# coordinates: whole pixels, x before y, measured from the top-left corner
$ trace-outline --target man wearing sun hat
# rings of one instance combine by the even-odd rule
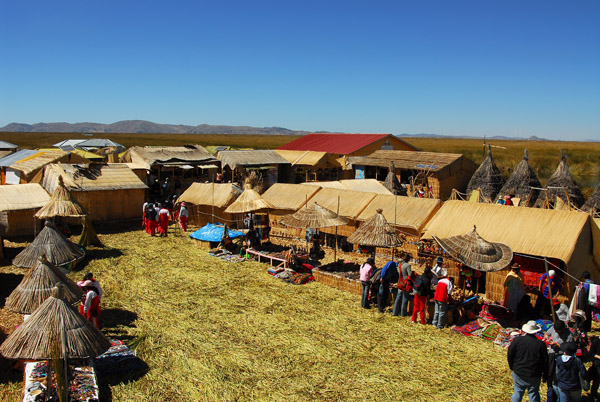
[[[535,321],[529,321],[522,326],[522,330],[526,334],[512,341],[508,349],[507,356],[509,367],[513,372],[514,392],[512,396],[511,402],[520,402],[527,390],[530,402],[540,402],[539,388],[542,378],[548,378],[548,356],[546,344],[534,335],[542,329]]]

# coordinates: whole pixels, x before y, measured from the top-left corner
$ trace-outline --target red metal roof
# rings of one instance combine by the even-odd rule
[[[313,151],[344,155],[348,155],[365,147],[381,139],[391,136],[391,134],[358,134],[317,133],[313,134],[308,134],[280,147],[277,149],[284,150]]]

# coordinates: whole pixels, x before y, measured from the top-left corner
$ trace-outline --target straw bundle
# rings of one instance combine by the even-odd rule
[[[517,197],[523,200],[529,200],[528,206],[533,205],[537,199],[540,191],[531,188],[533,187],[540,188],[541,184],[537,175],[530,166],[528,162],[528,152],[526,148],[523,158],[499,192],[497,197],[510,195]]]
[[[248,181],[245,185],[244,192],[230,205],[225,209],[225,213],[245,213],[259,210],[264,209],[273,208],[273,206],[268,202],[261,197],[256,190],[254,190]]]
[[[30,245],[29,245],[13,259],[13,266],[24,268],[29,268],[33,267],[41,256],[45,256],[53,264],[59,266],[84,258],[85,254],[79,246],[70,241],[61,233],[56,228],[52,223],[47,221],[44,228],[38,235]]]
[[[9,296],[6,300],[5,307],[11,311],[22,314],[30,314],[38,308],[52,293],[52,289],[58,284],[62,284],[64,286],[66,302],[75,303],[81,300],[83,293],[80,287],[65,275],[55,266],[44,257],[40,257],[36,265],[25,274],[21,282]]]
[[[538,205],[543,203],[546,199],[546,195],[551,203],[558,198],[562,199],[565,203],[569,204],[569,203],[579,208],[584,204],[584,196],[573,178],[567,165],[566,156],[562,150],[559,165],[546,184],[547,190],[541,193],[538,200]]]
[[[374,215],[360,226],[352,235],[348,237],[348,242],[354,244],[358,244],[366,246],[387,247],[396,247],[401,245],[402,241],[393,228],[386,220],[382,213],[383,209],[378,209]]]
[[[490,199],[494,200],[506,181],[505,180],[501,172],[494,162],[491,150],[491,146],[488,146],[488,151],[487,156],[471,178],[467,187],[467,194],[470,195],[472,191],[476,190],[479,188],[484,196]]]
[[[303,208],[293,214],[284,216],[280,222],[284,225],[297,228],[321,228],[338,226],[347,224],[348,220],[340,216],[334,212],[315,203],[306,208]]]
[[[596,213],[600,208],[600,183],[596,188],[594,192],[587,200],[582,208],[583,211],[588,212]]]
[[[481,271],[489,272],[496,271],[506,268],[510,263],[513,257],[513,253],[509,246],[501,243],[495,243],[489,242],[481,238],[474,227],[472,231],[465,235],[455,236],[445,239],[432,236],[440,246],[454,258],[460,262],[471,268]]]
[[[65,359],[93,358],[100,355],[110,348],[110,343],[102,333],[89,322],[66,301],[62,298],[63,294],[62,286],[53,288],[53,294],[45,300],[35,312],[8,337],[0,347],[0,354],[7,358],[14,359],[45,360],[53,358],[52,344],[57,340],[61,343],[58,358]]]
[[[48,203],[34,215],[39,219],[51,218],[56,216],[69,217],[78,217],[87,215],[87,213],[83,207],[76,201],[72,198],[70,192],[64,184],[63,177],[59,175],[58,180],[58,185]]]
[[[394,163],[390,162],[389,166],[389,170],[384,183],[385,188],[395,195],[406,195],[406,190],[402,186],[397,177],[395,171]]]

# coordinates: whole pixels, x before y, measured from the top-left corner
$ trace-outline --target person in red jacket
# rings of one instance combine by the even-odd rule
[[[80,305],[80,313],[93,325],[100,330],[99,322],[100,308],[100,298],[97,292],[96,288],[91,280],[86,280],[81,286],[85,293],[85,295]]]
[[[450,295],[452,291],[453,285],[451,280],[448,276],[446,269],[442,270],[442,278],[438,282],[434,296],[435,307],[432,325],[442,330],[445,326],[447,318],[448,306],[450,299]]]

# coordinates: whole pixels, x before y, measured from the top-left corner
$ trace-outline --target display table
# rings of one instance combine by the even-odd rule
[[[70,361],[68,365],[69,375],[70,379],[69,384],[69,401],[82,401],[91,402],[98,401],[99,395],[99,390],[92,359],[82,360]],[[45,400],[45,394],[47,386],[48,361],[35,361],[25,363],[24,378],[25,387],[24,392],[23,402],[32,402]]]
[[[254,258],[259,262],[268,261],[272,266],[277,267],[288,268],[288,262],[286,259],[272,256],[267,254],[264,254],[259,251],[250,248],[246,250],[246,253],[250,255]]]

